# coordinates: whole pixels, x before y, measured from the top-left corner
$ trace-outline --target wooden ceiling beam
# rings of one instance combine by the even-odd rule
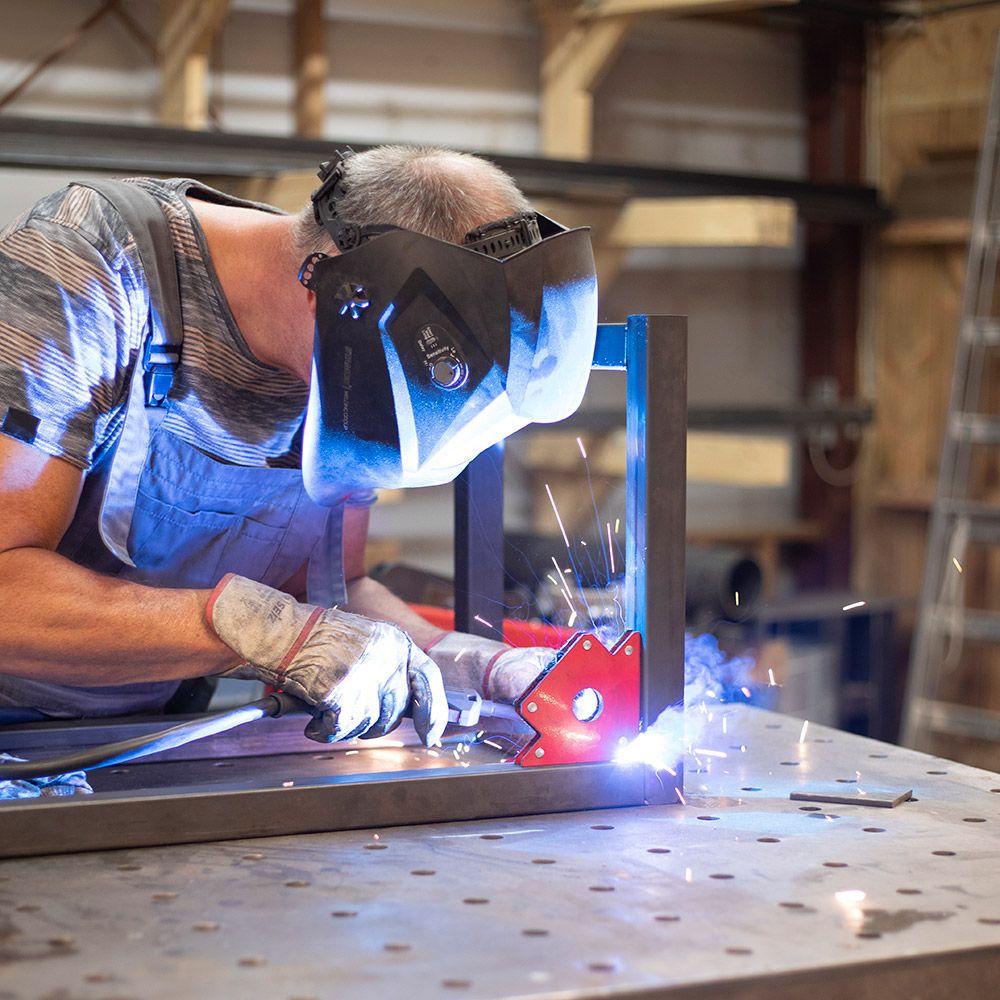
[[[161,28],[158,44],[160,80],[160,124],[197,129],[205,128],[208,122],[208,91],[209,55],[213,41],[227,13],[230,0],[161,0]]]
[[[592,152],[593,118],[593,92],[621,49],[631,25],[631,17],[611,17],[582,21],[572,10],[563,5],[541,4],[538,9],[543,28],[543,58],[541,70],[540,145],[543,155],[568,159],[589,159]]]
[[[658,13],[680,16],[738,12],[781,5],[794,5],[800,0],[592,0],[577,7],[577,17],[591,19],[613,16]]]
[[[325,105],[324,88],[329,68],[323,12],[323,0],[296,0],[294,16],[295,64],[296,82],[295,113],[296,133],[301,136],[318,139],[322,135],[325,117]]]

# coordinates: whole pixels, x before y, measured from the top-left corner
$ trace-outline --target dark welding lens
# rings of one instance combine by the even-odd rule
[[[463,244],[466,248],[493,258],[504,258],[541,241],[537,215],[532,212],[525,212],[503,218],[483,225],[466,234]]]

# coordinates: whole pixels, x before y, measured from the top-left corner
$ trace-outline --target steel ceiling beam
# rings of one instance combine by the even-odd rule
[[[0,115],[0,166],[151,174],[242,177],[275,175],[292,170],[312,169],[334,149],[349,144],[342,140],[193,131],[183,129]],[[874,188],[858,184],[815,183],[792,178],[735,174],[601,162],[584,162],[490,153],[490,158],[513,175],[531,197],[607,198],[742,195],[793,199],[804,218],[854,224],[883,222],[891,215]],[[356,150],[370,149],[370,144],[352,143]]]

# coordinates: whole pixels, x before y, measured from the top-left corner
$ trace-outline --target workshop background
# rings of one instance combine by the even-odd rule
[[[0,219],[7,220],[70,178],[129,173],[138,153],[171,143],[163,132],[114,138],[100,124],[164,126],[265,137],[280,160],[282,138],[324,138],[331,143],[426,142],[518,158],[523,174],[550,179],[536,202],[558,220],[593,226],[601,283],[601,320],[621,321],[627,312],[686,314],[690,331],[688,531],[690,628],[716,634],[727,651],[755,657],[755,691],[763,705],[895,741],[907,702],[930,695],[976,711],[1000,709],[1000,660],[990,646],[1000,627],[986,623],[917,685],[905,686],[913,633],[926,608],[920,598],[961,303],[976,161],[984,130],[1000,4],[985,2],[662,0],[328,0],[1,0],[0,22]],[[568,622],[585,607],[567,608],[546,569],[559,511],[568,532],[597,546],[624,514],[624,376],[596,373],[581,414],[559,427],[527,429],[507,444],[505,500],[511,615]],[[452,554],[451,489],[384,494],[372,520],[371,567],[415,600],[448,601]],[[303,203],[315,180],[289,148],[289,170],[206,170],[196,157],[180,173],[293,210]],[[1000,751],[988,738],[990,717],[965,714],[909,740],[925,749],[996,770]],[[1000,608],[1000,559],[974,545],[956,561],[952,604],[982,612]],[[533,169],[535,157],[612,165],[588,182],[558,183],[559,163]],[[982,503],[998,502],[998,464],[988,455],[974,469]],[[581,581],[594,607],[615,590],[614,573]]]

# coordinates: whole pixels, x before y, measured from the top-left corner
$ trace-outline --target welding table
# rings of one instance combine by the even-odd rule
[[[0,999],[36,997],[121,998],[231,997],[300,1000],[307,998],[629,997],[862,1000],[994,997],[1000,988],[1000,781],[997,775],[814,725],[803,735],[800,721],[747,707],[730,707],[701,742],[726,758],[701,755],[686,762],[686,805],[654,806],[468,822],[10,860],[0,864]],[[844,805],[819,807],[789,800],[790,791],[800,789],[913,788],[915,799],[891,809]],[[412,747],[378,751],[411,756]]]

